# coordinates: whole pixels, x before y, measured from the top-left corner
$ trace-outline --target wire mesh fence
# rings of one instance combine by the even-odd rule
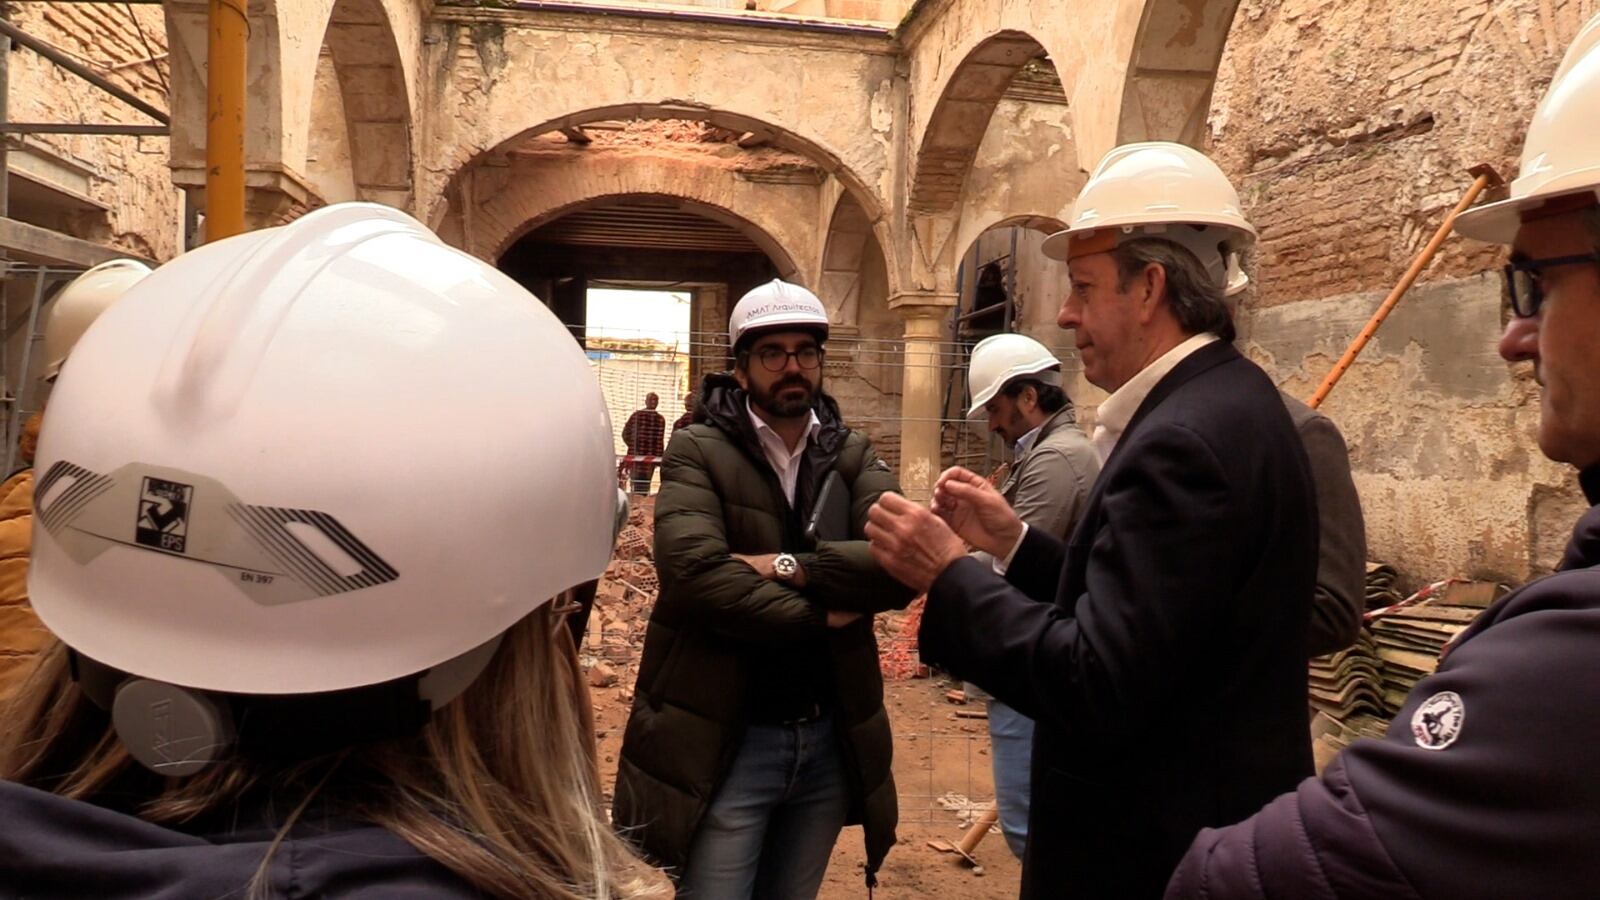
[[[983,420],[969,421],[965,415],[971,397],[965,374],[971,341],[936,340],[908,360],[904,340],[841,334],[827,341],[823,365],[824,389],[838,402],[845,424],[871,437],[879,454],[898,472],[901,436],[906,425],[932,423],[939,427],[942,465],[961,464],[987,475],[1006,459],[1006,448],[987,432]],[[608,327],[603,335],[589,334],[582,339],[610,412],[618,460],[628,451],[620,432],[631,414],[644,407],[647,394],[657,395],[670,440],[671,426],[687,412],[686,400],[706,374],[730,370],[732,363],[725,331],[667,331]],[[909,375],[932,371],[940,395],[938,416],[907,416],[902,409],[903,385]],[[1056,352],[1064,358],[1064,376],[1076,374],[1076,360],[1069,347],[1057,345]]]

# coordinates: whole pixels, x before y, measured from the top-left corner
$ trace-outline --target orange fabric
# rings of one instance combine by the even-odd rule
[[[28,600],[26,580],[31,549],[33,471],[25,468],[0,485],[0,699],[8,697],[30,669],[35,654],[49,641],[49,634],[32,610]]]
[[[1108,252],[1115,249],[1118,243],[1118,235],[1114,229],[1103,229],[1088,232],[1084,234],[1070,236],[1068,241],[1067,262],[1085,256]]]
[[[23,463],[31,466],[34,461],[38,440],[42,424],[42,413],[34,413],[25,421],[22,433],[19,440],[19,454]]]

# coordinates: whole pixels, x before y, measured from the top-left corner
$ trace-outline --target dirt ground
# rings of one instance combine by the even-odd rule
[[[874,897],[892,900],[916,898],[984,900],[1016,897],[1021,869],[996,828],[986,836],[974,854],[983,866],[976,870],[953,854],[941,853],[927,846],[928,840],[958,841],[972,817],[993,802],[993,785],[985,720],[958,718],[955,710],[981,711],[982,704],[954,705],[944,696],[953,686],[938,678],[887,683],[886,703],[895,737],[894,768],[900,801],[899,843],[890,853],[881,871]],[[592,687],[605,791],[609,799],[632,687],[631,671],[613,687]],[[820,896],[824,900],[867,897],[862,872],[864,857],[860,827],[850,827],[840,836]]]

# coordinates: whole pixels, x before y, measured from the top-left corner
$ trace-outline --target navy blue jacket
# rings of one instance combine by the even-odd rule
[[[0,782],[0,897],[39,900],[243,900],[276,832],[267,826],[198,836],[149,823],[130,815],[9,782]],[[482,897],[451,872],[392,833],[375,826],[313,819],[298,827],[275,851],[267,875],[265,896],[287,900],[462,900]]]
[[[1419,682],[1382,740],[1360,740],[1340,754],[1319,778],[1308,779],[1243,823],[1199,835],[1167,888],[1167,898],[1246,898],[1433,900],[1592,898],[1600,894],[1600,606],[1600,530],[1600,505],[1580,518],[1559,572],[1517,590],[1497,602],[1450,646],[1436,674]],[[1586,472],[1583,481],[1590,503],[1600,503],[1600,468]]]
[[[1276,389],[1263,372],[1228,344],[1217,341],[1184,358],[1147,396],[1110,455],[1067,545],[1031,529],[1002,580],[985,564],[968,558],[951,565],[931,589],[919,635],[922,658],[976,684],[1037,721],[1023,894],[1030,897],[1158,898],[1179,858],[1202,827],[1237,821],[1311,773],[1304,652],[1319,552],[1315,500],[1305,452]]]

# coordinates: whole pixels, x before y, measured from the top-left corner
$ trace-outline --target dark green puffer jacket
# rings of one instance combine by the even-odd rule
[[[746,414],[745,393],[725,374],[705,379],[696,423],[674,433],[662,464],[662,485],[655,507],[655,555],[662,587],[649,622],[616,782],[613,819],[619,831],[659,865],[681,870],[699,821],[729,770],[744,733],[751,672],[773,647],[811,643],[827,649],[834,696],[832,708],[852,789],[850,824],[864,824],[869,882],[895,840],[897,801],[891,770],[892,747],[871,613],[907,606],[913,594],[874,564],[863,535],[867,512],[879,495],[899,487],[864,435],[843,427],[835,401],[823,394],[816,409],[823,427],[807,451],[792,511]],[[851,488],[853,541],[811,543],[802,534],[817,491],[834,469]],[[807,573],[803,592],[767,579],[729,554],[761,554],[793,552]],[[828,629],[824,621],[827,609],[868,613],[846,628]]]

